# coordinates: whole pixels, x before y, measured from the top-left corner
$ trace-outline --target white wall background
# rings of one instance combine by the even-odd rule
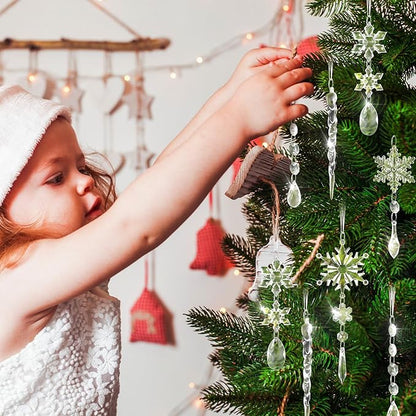
[[[206,200],[174,235],[155,251],[155,290],[174,316],[175,347],[144,343],[129,343],[129,310],[142,291],[144,284],[144,261],[139,261],[113,279],[110,288],[113,294],[122,300],[122,321],[123,359],[121,371],[121,392],[119,398],[119,416],[144,415],[148,416],[201,415],[201,411],[192,405],[181,412],[174,412],[191,392],[188,386],[190,382],[203,383],[210,368],[207,356],[211,350],[207,340],[187,326],[184,315],[191,307],[203,305],[212,308],[231,307],[244,284],[244,278],[236,276],[231,272],[224,278],[210,277],[202,271],[193,271],[188,268],[196,253],[196,234],[208,217],[208,204]],[[172,43],[168,50],[145,53],[145,68],[161,65],[173,66],[192,62],[197,56],[205,54],[237,35],[258,29],[270,20],[277,8],[279,0],[178,0],[174,1],[150,0],[105,0],[102,4],[141,35],[147,37],[168,37]],[[170,79],[168,71],[145,71],[145,84],[148,94],[155,96],[152,108],[153,120],[145,122],[147,147],[157,154],[184,126],[211,94],[226,81],[244,52],[260,43],[269,43],[271,39],[266,35],[219,56],[214,60],[195,69],[183,70],[181,76],[174,80]],[[0,18],[0,38],[56,39],[60,37],[83,39],[116,40],[130,40],[132,36],[85,0],[21,0]],[[98,149],[102,148],[103,121],[97,105],[102,86],[102,81],[85,76],[101,76],[103,72],[103,52],[78,52],[77,59],[80,87],[86,90],[83,100],[83,112],[76,120],[75,124],[81,143]],[[245,225],[240,210],[242,200],[232,201],[222,195],[231,183],[231,169],[220,180],[217,189],[222,223],[227,232],[243,234]],[[127,118],[127,107],[122,107],[113,117],[114,138],[116,149],[125,152],[132,151],[135,141],[135,123]],[[28,65],[28,51],[9,51],[2,54],[5,81],[11,83],[26,73]],[[39,69],[61,78],[65,77],[67,69],[67,52],[45,51],[38,55]],[[134,55],[129,53],[115,53],[113,59],[113,72],[122,74],[134,70]],[[325,20],[305,16],[304,38],[324,29]],[[128,162],[117,179],[118,189],[122,190],[135,176],[134,168]],[[1,0],[0,9],[10,1]]]

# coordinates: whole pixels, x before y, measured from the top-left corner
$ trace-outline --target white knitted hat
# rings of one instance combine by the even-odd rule
[[[52,101],[36,97],[29,93],[18,85],[0,87],[0,207],[17,178],[34,152],[35,148],[42,138],[50,124],[60,116],[71,122],[71,113],[69,108],[58,104]]]

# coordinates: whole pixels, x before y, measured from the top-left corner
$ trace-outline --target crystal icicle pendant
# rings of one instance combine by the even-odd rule
[[[327,152],[328,162],[329,190],[330,198],[332,200],[334,195],[335,181],[336,155],[337,129],[337,95],[335,92],[333,85],[333,61],[330,59],[328,63],[328,82],[329,92],[326,96],[326,100],[328,108],[328,115],[327,119],[328,131],[328,139],[327,144],[328,148]]]
[[[345,380],[347,374],[346,357],[345,351],[345,347],[341,347],[340,350],[339,355],[338,372],[338,376],[340,380],[341,384],[343,384]]]
[[[287,197],[287,200],[290,207],[295,208],[299,206],[301,202],[301,195],[300,190],[295,180],[290,184],[290,185]]]
[[[393,259],[396,258],[399,252],[400,247],[400,243],[398,239],[397,232],[397,221],[392,220],[392,227],[391,236],[388,245],[388,250]]]
[[[400,414],[396,404],[394,401],[392,401],[388,410],[387,415],[388,416],[400,416]]]
[[[370,101],[366,99],[366,103],[361,111],[359,121],[360,129],[363,134],[367,136],[371,136],[377,131],[378,127],[378,115],[376,110]]]
[[[275,336],[268,346],[267,353],[267,362],[269,367],[274,370],[280,369],[284,366],[286,358],[286,353],[285,348],[282,342],[278,336]]]
[[[302,337],[303,345],[303,381],[302,386],[304,393],[303,404],[304,402],[304,416],[309,416],[310,414],[311,383],[312,365],[312,332],[313,328],[309,320],[308,305],[308,291],[304,290],[303,294],[304,308],[303,314],[304,322],[301,328]]]

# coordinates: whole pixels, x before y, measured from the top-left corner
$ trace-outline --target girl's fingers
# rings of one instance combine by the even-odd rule
[[[284,124],[288,122],[297,118],[300,118],[304,116],[308,113],[308,108],[306,105],[300,104],[295,104],[288,106],[287,110],[285,114],[286,118],[283,120],[282,124]]]
[[[296,68],[292,70],[282,73],[278,78],[281,88],[285,89],[290,87],[296,84],[304,81],[308,79],[312,76],[312,69],[303,67],[301,68]]]
[[[288,60],[292,58],[292,52],[288,49],[268,47],[262,47],[264,48],[256,49],[251,58],[252,60],[251,62],[252,66],[261,66],[269,64],[270,62],[274,62],[283,59]]]
[[[291,86],[285,89],[283,93],[284,97],[284,100],[289,103],[297,100],[303,97],[303,96],[307,96],[312,94],[314,90],[314,87],[312,83],[308,82],[302,82]]]
[[[271,62],[267,68],[271,76],[276,77],[276,78],[286,73],[289,73],[295,69],[300,68],[302,65],[302,59],[298,58],[294,58],[294,59],[282,61],[280,62]]]

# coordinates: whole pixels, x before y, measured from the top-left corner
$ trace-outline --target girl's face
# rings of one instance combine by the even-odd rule
[[[103,204],[92,178],[87,174],[84,155],[80,148],[74,131],[68,121],[60,117],[50,125],[41,141],[36,148],[33,155],[17,179],[3,204],[8,218],[19,225],[34,225],[62,236],[66,235],[88,223],[103,213]]]

